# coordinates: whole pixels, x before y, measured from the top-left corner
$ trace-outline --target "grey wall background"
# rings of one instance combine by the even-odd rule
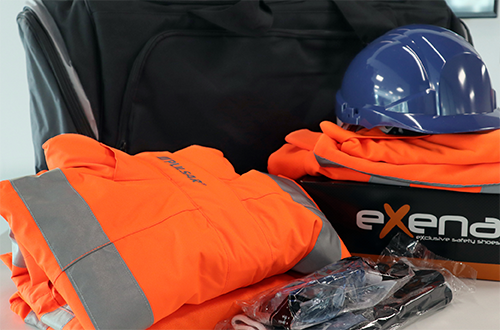
[[[19,37],[16,20],[17,13],[21,11],[25,2],[21,0],[0,0],[0,180],[6,179],[33,173],[33,149],[31,141],[29,110],[29,96],[24,55],[24,50]]]
[[[0,0],[0,180],[4,180],[34,174],[34,162],[29,113],[29,95],[26,71],[24,50],[19,37],[16,20],[16,16],[23,8],[25,0]],[[500,104],[500,18],[486,18],[484,19],[468,19],[464,20],[471,30],[475,46],[483,58],[488,68],[494,86],[499,96],[498,100]],[[0,219],[0,234],[4,233],[8,228],[4,221]]]

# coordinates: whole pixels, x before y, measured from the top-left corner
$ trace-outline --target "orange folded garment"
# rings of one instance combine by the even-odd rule
[[[311,272],[350,254],[330,223],[309,196],[292,180],[255,171],[239,175],[219,150],[197,146],[191,146],[175,152],[146,152],[131,156],[82,135],[64,134],[51,139],[44,145],[49,171],[9,181],[0,181],[0,214],[9,224],[14,245],[12,254],[5,254],[0,258],[10,267],[18,292],[11,299],[11,308],[28,323],[43,329],[145,329],[161,322],[163,328],[184,322],[175,316],[192,311],[188,306],[200,305],[238,289],[256,284],[267,278],[292,270],[305,273]],[[222,300],[199,308],[211,313],[211,322],[217,317],[226,318],[227,304],[222,304]],[[192,322],[190,328],[201,326]]]
[[[305,175],[323,175],[336,180],[345,180],[463,191],[473,192],[500,193],[500,130],[474,133],[409,136],[388,135],[377,129],[362,129],[357,132],[348,131],[331,122],[324,121],[320,126],[323,133],[304,130],[294,131],[286,137],[286,144],[270,156],[268,169],[269,173],[282,175],[295,179]]]

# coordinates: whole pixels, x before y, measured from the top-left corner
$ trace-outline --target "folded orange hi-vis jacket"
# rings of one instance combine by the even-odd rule
[[[292,180],[255,171],[239,175],[217,149],[193,146],[174,152],[147,152],[131,156],[86,137],[73,134],[64,134],[51,139],[44,146],[49,171],[0,183],[0,215],[9,223],[14,251],[1,257],[9,267],[18,291],[11,299],[11,308],[28,323],[43,329],[146,329],[181,310],[186,316],[193,310],[183,306],[194,306],[290,270],[307,273],[350,255],[329,222],[306,193]],[[200,324],[187,324],[172,320],[173,324],[199,329]],[[205,312],[217,310],[203,304]]]
[[[270,156],[268,169],[270,173],[297,179],[305,175],[323,175],[332,179],[366,182],[485,193],[500,193],[500,130],[473,133],[408,136],[387,135],[377,128],[361,130],[357,132],[348,131],[331,122],[325,121],[320,124],[322,132],[313,132],[305,129],[293,132],[286,137],[286,144]]]

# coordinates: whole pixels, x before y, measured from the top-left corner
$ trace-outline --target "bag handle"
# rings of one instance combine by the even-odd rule
[[[273,25],[273,15],[269,6],[262,0],[241,0],[235,4],[227,6],[212,6],[208,8],[193,10],[190,12],[216,25],[241,35],[250,36],[260,36],[265,34]]]
[[[273,26],[273,14],[271,9],[264,0],[241,0],[232,5],[212,6],[200,9],[192,10],[190,12],[216,25],[238,34],[248,36],[262,36]],[[362,42],[367,43],[391,29],[397,27],[397,22],[394,17],[389,17],[374,8],[372,1],[365,0],[361,1],[331,0],[339,9],[358,37]]]
[[[395,16],[387,16],[373,7],[373,1],[356,1],[336,0],[332,0],[337,6],[358,37],[363,43],[367,44],[388,31],[397,27],[398,25]]]

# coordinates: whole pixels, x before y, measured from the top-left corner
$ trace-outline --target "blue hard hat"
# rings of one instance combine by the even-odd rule
[[[356,56],[350,64],[344,76],[341,87],[336,96],[336,115],[340,121],[369,128],[377,126],[389,126],[426,134],[455,133],[480,131],[500,128],[500,110],[496,106],[496,98],[486,66],[473,46],[459,35],[446,29],[429,25],[409,25],[392,30],[372,42]]]

